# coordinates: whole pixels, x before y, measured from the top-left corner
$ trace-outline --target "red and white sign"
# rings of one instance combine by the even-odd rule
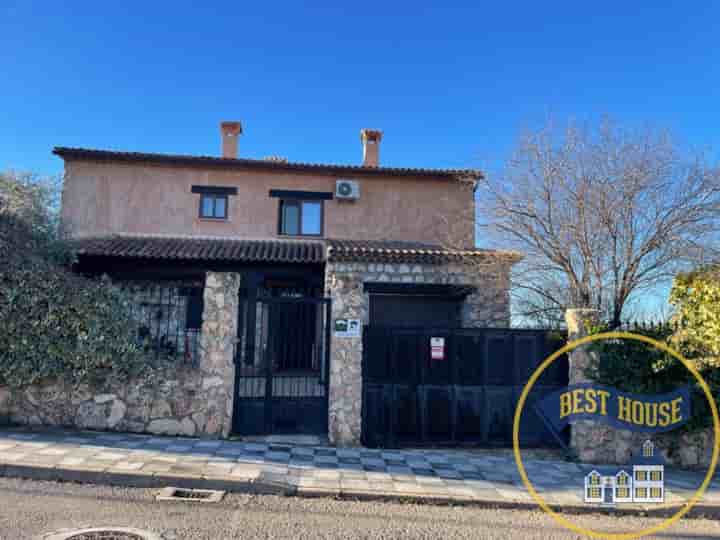
[[[430,341],[431,351],[431,360],[445,360],[445,338],[441,337],[431,337]]]

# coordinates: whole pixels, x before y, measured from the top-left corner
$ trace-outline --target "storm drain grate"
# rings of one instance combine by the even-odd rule
[[[224,491],[200,489],[187,489],[172,487],[167,487],[159,491],[156,497],[157,501],[175,501],[204,502],[211,503],[218,502],[222,499],[225,493]]]
[[[86,528],[71,530],[65,529],[43,536],[43,540],[162,540],[162,537],[152,532],[131,528],[115,528],[101,527],[99,528]]]

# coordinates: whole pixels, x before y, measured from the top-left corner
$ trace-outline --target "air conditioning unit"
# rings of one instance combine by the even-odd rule
[[[335,196],[337,199],[348,200],[353,200],[358,199],[360,195],[359,184],[357,181],[337,179],[336,182],[336,187]]]

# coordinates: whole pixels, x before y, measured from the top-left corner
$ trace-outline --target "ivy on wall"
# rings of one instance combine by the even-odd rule
[[[62,238],[57,218],[57,184],[28,175],[0,172],[0,384],[16,387],[60,377],[73,382],[95,382],[109,377],[137,375],[147,367],[136,338],[136,330],[131,318],[127,297],[107,280],[91,280],[70,272],[72,251]]]

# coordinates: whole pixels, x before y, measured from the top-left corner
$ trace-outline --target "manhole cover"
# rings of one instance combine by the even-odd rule
[[[145,540],[145,537],[133,533],[120,531],[96,531],[92,532],[85,532],[68,537],[67,540]]]
[[[99,528],[89,528],[57,531],[48,535],[43,536],[41,540],[162,540],[162,537],[154,533],[131,528],[97,527]]]

